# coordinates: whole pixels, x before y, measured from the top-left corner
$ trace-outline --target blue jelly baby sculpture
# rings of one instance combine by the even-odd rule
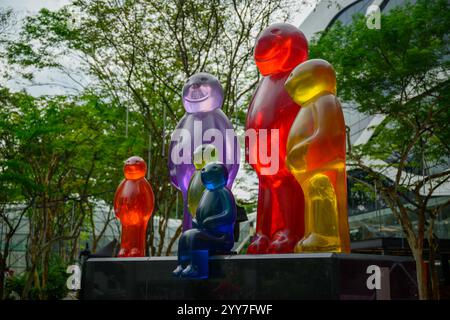
[[[210,255],[220,252],[229,252],[232,248],[234,244],[234,226],[236,218],[236,206],[233,194],[226,185],[228,180],[228,171],[225,165],[219,162],[213,162],[206,165],[201,172],[201,178],[202,182],[206,188],[198,206],[195,217],[192,221],[192,229],[183,232],[178,244],[178,266],[173,272],[174,276],[203,279],[208,277],[208,260]]]
[[[176,127],[172,135],[169,150],[168,166],[172,185],[181,191],[184,205],[183,224],[183,231],[190,229],[192,216],[196,213],[189,212],[188,201],[188,190],[190,181],[195,171],[193,159],[194,151],[199,147],[205,144],[212,144],[217,151],[217,160],[224,164],[229,174],[226,183],[227,187],[231,189],[234,180],[238,172],[240,159],[239,144],[231,123],[227,117],[221,109],[223,101],[223,89],[218,79],[207,73],[197,73],[190,77],[184,85],[182,93],[182,102],[186,112]]]

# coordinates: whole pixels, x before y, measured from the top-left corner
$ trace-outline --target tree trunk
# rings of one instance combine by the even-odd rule
[[[7,260],[9,255],[9,247],[12,236],[8,235],[7,235],[5,239],[5,244],[4,248],[3,253],[0,253],[0,300],[4,300],[5,289],[4,291],[5,281],[5,273],[7,264]]]
[[[33,276],[34,288],[38,290],[36,291],[40,294],[38,296],[40,299],[41,293],[40,278],[39,273],[37,269],[35,269],[33,273]]]
[[[0,300],[3,300],[4,298],[4,291],[5,277],[6,259],[3,259],[3,256],[0,252]]]
[[[31,289],[32,285],[35,280],[35,273],[37,266],[37,262],[38,256],[36,252],[36,248],[34,244],[32,243],[34,242],[32,239],[31,249],[29,254],[30,256],[31,268],[29,269],[26,281],[21,295],[22,299],[28,300],[29,298],[29,293]]]
[[[41,278],[41,288],[44,289],[46,288],[48,279],[49,268],[50,252],[51,250],[48,248],[46,248],[43,257],[42,273]],[[40,299],[45,300],[47,299],[46,293],[43,289],[40,293]]]
[[[78,256],[77,254],[79,250],[78,249],[80,234],[80,232],[78,232],[76,237],[73,241],[72,239],[72,247],[70,253],[69,259],[68,261],[69,263],[73,263],[74,261],[78,260]]]
[[[428,284],[427,277],[428,279],[426,263],[423,258],[423,250],[413,249],[413,253],[415,260],[416,264],[417,282],[419,298],[421,300],[427,300],[428,298]]]
[[[439,300],[440,296],[439,291],[439,277],[435,262],[436,260],[436,244],[434,240],[434,219],[430,219],[428,234],[429,254],[429,265],[431,282],[430,299]]]
[[[35,262],[32,262],[32,265],[28,274],[21,296],[22,299],[27,300],[29,299],[29,295],[28,297],[34,278],[34,271],[36,267]]]
[[[429,262],[430,266],[431,286],[430,298],[434,300],[439,300],[440,298],[440,293],[439,278],[438,271],[435,264],[435,259],[434,256],[431,260],[431,257]]]
[[[164,218],[165,219],[160,219],[163,217],[161,216],[160,215],[159,226],[158,224],[159,237],[159,241],[157,253],[157,256],[162,256],[162,253],[165,241],[165,237],[168,221],[167,213],[165,213]]]
[[[180,225],[177,229],[174,236],[173,235],[172,239],[171,239],[166,251],[166,256],[169,256],[171,254],[173,245],[174,245],[176,241],[180,236],[182,232],[182,224],[180,224]]]

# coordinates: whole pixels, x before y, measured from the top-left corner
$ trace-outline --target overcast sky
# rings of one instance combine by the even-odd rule
[[[14,9],[14,10],[27,12],[31,13],[35,13],[41,9],[45,7],[49,9],[54,10],[58,9],[66,4],[70,3],[70,0],[0,0],[0,7],[9,7]],[[295,16],[292,22],[295,25],[299,25],[303,20],[311,11],[313,9],[313,5],[301,5],[305,7],[302,12]],[[310,1],[314,3],[314,0]]]
[[[38,11],[42,8],[46,7],[52,10],[58,9],[66,4],[71,2],[68,0],[0,0],[0,7],[9,7],[14,9],[14,10],[27,12],[34,13]]]
[[[51,83],[48,85],[31,86],[24,83],[19,83],[16,81],[9,81],[6,85],[15,90],[26,88],[27,92],[35,96],[43,95],[51,95],[68,93],[67,87],[76,87],[77,85],[65,75],[55,70],[45,70],[35,73],[35,80],[39,83]],[[36,14],[40,9],[45,8],[52,10],[56,10],[71,2],[71,0],[0,0],[0,8],[12,8],[15,12],[18,19],[20,19],[28,15]],[[300,0],[299,1],[299,5],[303,7],[301,11],[292,18],[292,21],[287,21],[297,26],[305,19],[314,8],[313,4],[308,5],[302,4]],[[315,0],[311,0],[311,4],[315,2]],[[83,82],[83,79],[77,79],[82,82]]]

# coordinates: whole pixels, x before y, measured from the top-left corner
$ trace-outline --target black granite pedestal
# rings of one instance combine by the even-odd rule
[[[414,261],[410,258],[404,257],[358,254],[326,254],[238,255],[210,257],[210,279],[202,280],[173,278],[172,271],[177,265],[176,257],[130,258],[95,258],[87,260],[83,268],[81,299],[256,299],[417,299],[417,287]],[[372,287],[378,283],[373,272],[380,274],[378,284],[380,289]]]

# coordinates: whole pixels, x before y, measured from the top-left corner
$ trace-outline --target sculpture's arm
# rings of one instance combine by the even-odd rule
[[[146,204],[142,204],[140,203],[141,197],[138,196],[140,195],[130,195],[132,196],[125,197],[121,196],[117,197],[117,201],[116,199],[114,205],[114,210],[116,214],[117,218],[118,217],[123,214],[127,214],[131,211],[136,211],[136,209],[139,211],[143,210],[145,211],[149,211],[153,208],[147,206]]]
[[[311,135],[300,138],[298,137],[292,142],[292,146],[288,150],[287,161],[298,170],[307,169],[306,156],[309,148],[313,145],[324,149],[324,163],[329,162],[329,160],[333,160],[334,155],[330,154],[327,149],[327,146],[335,143],[335,138],[343,129],[345,132],[345,126],[343,123],[343,117],[341,108],[339,103],[334,95],[326,95],[321,98],[307,107],[311,112],[311,118],[309,121],[314,121],[314,130]],[[329,155],[331,158],[327,159]]]
[[[309,146],[315,141],[317,136],[318,136],[318,131],[316,130],[314,134],[296,144],[288,150],[287,158],[287,162],[289,163],[296,168],[299,169],[303,168],[306,169],[306,156],[308,149]]]
[[[114,211],[116,217],[120,219],[122,215],[127,208],[127,199],[122,196],[123,189],[126,182],[126,180],[123,180],[120,184],[115,193],[114,200],[113,199]]]
[[[230,209],[226,209],[220,213],[213,216],[207,217],[203,222],[203,227],[208,228],[213,228],[218,225],[221,225],[227,223],[232,223],[232,215]]]
[[[186,113],[179,122],[172,133],[170,140],[169,148],[168,153],[168,165],[170,180],[173,186],[180,190],[180,184],[178,180],[177,173],[178,169],[179,165],[176,165],[172,160],[172,154],[176,148],[177,149],[182,142],[182,137],[183,133],[182,129],[185,127],[186,121],[190,116]],[[178,172],[179,174],[183,172]]]
[[[117,202],[116,204],[117,199],[116,201],[115,199],[114,212],[116,216],[116,217],[120,219],[122,215],[123,211],[123,206],[122,201],[119,200],[118,204]]]
[[[295,143],[293,147],[289,150],[289,154],[298,155],[298,156],[302,155],[307,152],[306,151],[309,145],[313,144],[312,143],[317,141],[319,136],[319,130],[316,130],[313,134],[305,139],[302,140],[297,143]]]
[[[315,120],[317,137],[313,141],[321,144],[326,142],[333,141],[336,136],[341,134],[342,131],[345,132],[345,126],[342,108],[336,96],[330,94],[320,98],[319,100],[314,103],[315,113]]]

